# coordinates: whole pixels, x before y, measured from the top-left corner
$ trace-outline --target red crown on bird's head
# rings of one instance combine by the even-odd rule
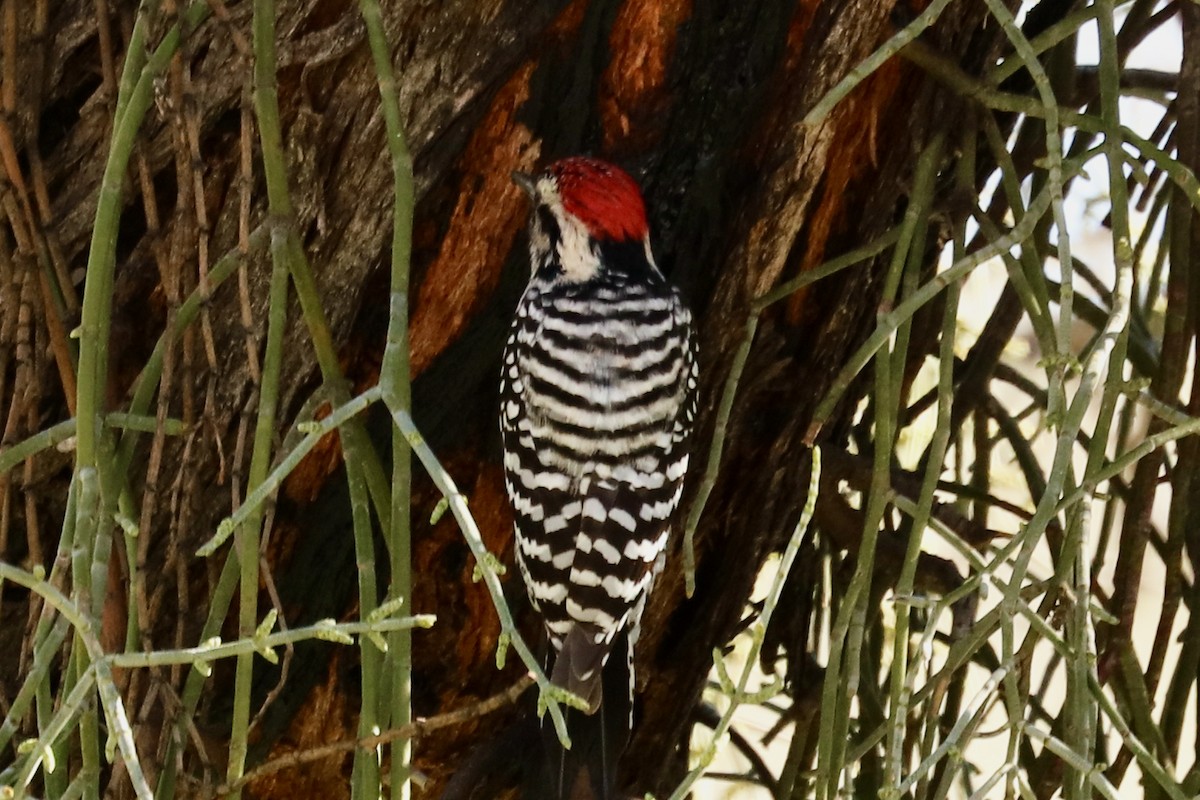
[[[638,185],[627,173],[618,167],[602,160],[582,156],[563,159],[550,165],[547,172],[555,178],[563,208],[583,223],[595,239],[614,241],[642,240],[646,235],[648,230],[645,207]]]

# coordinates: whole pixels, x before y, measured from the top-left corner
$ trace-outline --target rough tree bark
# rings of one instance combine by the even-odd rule
[[[697,311],[703,356],[703,398],[696,473],[703,467],[716,403],[752,299],[783,281],[878,236],[902,215],[913,157],[935,131],[955,125],[955,102],[914,66],[892,59],[814,127],[799,123],[820,97],[926,4],[923,0],[762,0],[412,1],[384,8],[418,187],[411,333],[416,420],[465,492],[491,550],[511,560],[511,520],[503,496],[494,409],[500,348],[507,320],[525,279],[522,196],[508,176],[570,153],[592,152],[627,166],[645,187],[658,260]],[[624,766],[629,790],[665,794],[684,771],[686,738],[712,655],[737,629],[755,574],[796,524],[810,459],[803,441],[813,409],[846,357],[874,326],[882,263],[868,262],[798,294],[765,316],[734,406],[723,468],[697,534],[698,593],[685,601],[678,541],[645,624],[640,722]],[[75,326],[90,230],[114,109],[116,80],[135,10],[113,0],[8,0],[3,7],[3,229],[0,233],[0,389],[8,444],[70,415],[73,391],[64,334]],[[266,219],[261,168],[242,164],[252,132],[250,3],[213,0],[210,19],[190,33],[160,86],[128,176],[119,245],[110,402],[118,410],[160,331],[213,261]],[[281,3],[279,91],[297,216],[346,372],[359,389],[376,381],[383,343],[392,190],[376,82],[357,6],[350,0]],[[213,567],[192,555],[243,491],[269,273],[267,256],[257,251],[207,305],[202,319],[169,355],[160,412],[190,424],[186,437],[144,437],[136,471],[148,497],[139,512],[144,550],[130,554],[154,580],[145,587],[145,647],[194,643]],[[438,496],[420,480],[414,498],[415,611],[437,613],[438,625],[415,636],[414,704],[421,716],[452,709],[510,686],[520,667],[493,667],[499,626],[452,518],[428,523]],[[354,557],[337,442],[332,436],[284,486],[263,555],[290,625],[354,613]],[[313,645],[298,650],[258,732],[258,758],[354,736],[354,652]],[[71,455],[49,451],[4,481],[0,557],[12,562],[45,561],[61,518]],[[474,745],[502,735],[513,711],[437,733],[417,743],[417,765],[429,780],[420,796],[435,796]],[[980,3],[954,3],[924,39],[969,72],[977,72],[995,42]],[[143,752],[157,753],[181,674],[165,669],[127,687]],[[256,797],[344,796],[349,758],[331,758],[254,783]],[[799,569],[773,641],[792,654],[792,681],[813,683],[820,676],[805,667],[804,569]],[[287,348],[280,437],[285,436],[318,382],[311,347]],[[221,775],[221,731],[228,713],[216,688],[196,721],[206,755],[184,754],[192,775]],[[2,639],[11,643],[26,626],[28,597],[5,588]],[[851,392],[821,438],[834,449],[861,392]],[[2,684],[12,687],[19,657],[4,647]],[[48,292],[56,275],[65,294],[61,313]],[[291,341],[306,342],[303,324],[293,312]],[[280,679],[263,667],[262,696]],[[161,33],[174,14],[166,10],[151,28]],[[232,674],[222,667],[211,685],[224,687]]]

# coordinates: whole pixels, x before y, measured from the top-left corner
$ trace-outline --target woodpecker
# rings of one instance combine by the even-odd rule
[[[591,157],[573,157],[555,162],[538,176],[512,175],[533,203],[529,221],[530,280],[517,308],[503,357],[499,410],[507,491],[515,512],[516,560],[533,605],[540,613],[554,653],[551,681],[586,700],[589,716],[604,708],[603,674],[610,659],[629,673],[623,697],[608,700],[625,711],[619,727],[628,736],[633,686],[632,653],[642,612],[663,563],[673,516],[681,497],[696,406],[698,362],[690,312],[657,267],[651,250],[644,203],[636,182],[618,167]],[[612,790],[613,763],[590,776],[602,797]],[[564,797],[574,779],[560,770],[558,791]]]

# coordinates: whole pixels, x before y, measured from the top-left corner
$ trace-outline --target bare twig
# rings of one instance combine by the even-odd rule
[[[274,773],[357,750],[369,752],[397,740],[422,738],[438,730],[472,721],[502,709],[514,703],[521,694],[536,682],[532,676],[526,675],[508,689],[479,702],[428,718],[418,718],[407,724],[386,730],[374,736],[342,740],[314,748],[292,752],[273,759],[247,772],[234,782],[220,785],[211,796],[220,797],[234,792],[254,781]]]

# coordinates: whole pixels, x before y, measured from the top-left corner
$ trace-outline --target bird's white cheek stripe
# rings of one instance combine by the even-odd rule
[[[585,227],[576,220],[567,216],[560,206],[552,209],[558,219],[560,234],[557,250],[560,264],[568,279],[578,282],[584,282],[596,275],[600,268],[600,261],[592,246],[592,242]]]

